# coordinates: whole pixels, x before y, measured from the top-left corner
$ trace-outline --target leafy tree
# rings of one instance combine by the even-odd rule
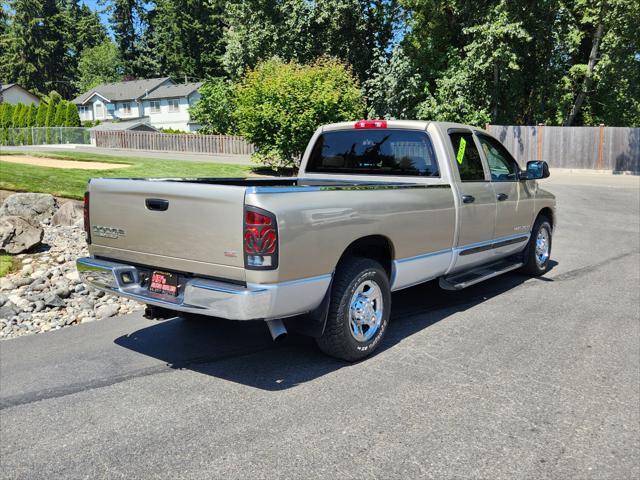
[[[233,134],[236,127],[234,123],[233,112],[235,107],[234,102],[232,85],[223,78],[218,77],[206,81],[199,90],[201,97],[199,101],[190,109],[190,115],[193,120],[201,125],[199,132],[209,134]]]
[[[109,40],[97,46],[85,49],[80,56],[78,71],[77,89],[81,92],[85,92],[102,83],[114,82],[121,80],[124,72],[124,66],[119,53],[118,49],[114,43]]]
[[[65,119],[67,107],[66,104],[68,103],[65,101],[60,101],[56,106],[54,121],[54,126],[65,126]]]
[[[43,101],[42,100],[37,109],[37,112],[35,122],[35,126],[40,127],[44,127],[46,122],[47,113],[48,105]]]
[[[259,64],[233,89],[236,105],[234,116],[240,134],[258,146],[257,160],[277,168],[295,165],[317,126],[322,124],[360,118],[364,111],[364,103],[358,83],[350,69],[335,59],[323,58],[307,66],[292,62],[286,63],[276,58]]]
[[[81,125],[78,110],[75,104],[68,101],[65,114],[65,121],[64,125],[67,127],[78,127]]]

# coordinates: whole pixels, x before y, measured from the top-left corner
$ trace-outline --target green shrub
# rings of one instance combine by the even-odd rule
[[[66,104],[68,103],[64,100],[59,102],[56,106],[55,121],[55,126],[65,126],[65,119],[67,107]]]
[[[258,151],[254,156],[256,161],[278,169],[297,165],[311,136],[319,125],[362,118],[364,111],[364,101],[356,79],[349,68],[335,59],[322,58],[310,65],[301,65],[293,62],[285,63],[278,59],[272,59],[257,65],[234,89],[235,110],[234,115],[239,133],[256,146]]]

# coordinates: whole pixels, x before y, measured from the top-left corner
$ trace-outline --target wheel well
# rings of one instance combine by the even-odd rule
[[[392,243],[387,237],[380,235],[370,235],[372,236],[363,237],[351,243],[346,249],[340,258],[338,265],[347,258],[355,256],[373,259],[379,262],[383,267],[390,279],[392,272],[392,261],[394,257],[394,252]]]
[[[553,230],[554,226],[554,218],[552,209],[548,207],[544,207],[546,208],[541,209],[539,213],[538,212],[538,217],[541,216],[545,216],[549,221]]]

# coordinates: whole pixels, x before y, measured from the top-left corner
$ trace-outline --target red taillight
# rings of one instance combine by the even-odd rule
[[[90,209],[90,193],[85,191],[84,196],[84,203],[83,212],[84,224],[84,228],[86,235],[86,239],[87,243],[91,244],[90,220],[90,215],[89,217]]]
[[[244,248],[245,268],[252,269],[273,269],[277,268],[278,255],[278,236],[276,219],[273,214],[264,210],[253,207],[246,207],[245,212],[243,241],[244,239]]]
[[[355,123],[355,128],[358,129],[385,128],[387,128],[387,120],[362,120]]]

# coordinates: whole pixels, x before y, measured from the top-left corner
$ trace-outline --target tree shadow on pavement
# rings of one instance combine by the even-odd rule
[[[162,360],[174,369],[185,369],[265,390],[275,391],[284,390],[315,379],[352,364],[330,358],[319,352],[313,339],[292,333],[285,340],[273,343],[263,321],[237,322],[203,317],[190,319],[173,318],[117,338],[114,343],[130,350]],[[395,347],[398,343],[416,333],[459,312],[471,309],[487,300],[516,288],[525,282],[554,281],[549,278],[541,277],[537,279],[518,274],[507,274],[461,291],[445,291],[439,288],[436,280],[393,294],[393,308],[391,322],[386,337],[375,354]]]

